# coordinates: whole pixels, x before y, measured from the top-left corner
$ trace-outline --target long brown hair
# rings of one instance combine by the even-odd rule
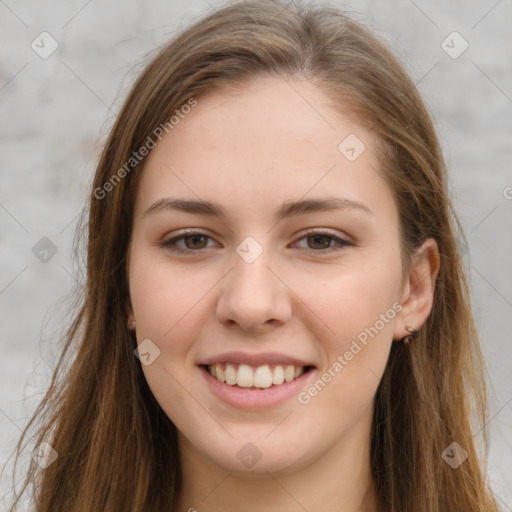
[[[371,464],[377,499],[382,510],[398,512],[464,512],[498,511],[497,504],[487,484],[485,463],[487,410],[483,360],[471,308],[464,267],[456,240],[465,237],[447,193],[446,169],[437,136],[428,113],[414,85],[397,60],[374,35],[341,11],[331,6],[289,5],[270,0],[229,4],[186,29],[158,52],[134,84],[106,141],[96,172],[82,229],[87,236],[86,282],[47,392],[27,426],[17,446],[17,457],[32,425],[37,426],[34,446],[46,440],[59,455],[45,470],[32,461],[22,490],[35,483],[34,499],[36,512],[158,511],[174,510],[181,482],[176,429],[152,395],[134,353],[137,341],[127,325],[128,292],[126,265],[137,184],[145,161],[134,161],[134,155],[184,104],[215,88],[242,87],[253,78],[272,75],[288,80],[304,80],[315,84],[329,97],[333,107],[348,115],[377,136],[380,168],[392,191],[400,214],[403,267],[409,266],[413,252],[428,238],[436,239],[441,260],[432,312],[411,344],[393,343],[388,364],[376,395],[371,444]],[[469,456],[455,469],[441,455],[455,441]],[[482,450],[478,450],[472,429],[481,427]]]

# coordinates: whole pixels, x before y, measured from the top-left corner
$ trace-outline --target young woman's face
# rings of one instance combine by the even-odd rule
[[[366,453],[371,423],[373,399],[385,367],[393,340],[404,337],[403,324],[398,321],[402,295],[399,220],[391,192],[379,173],[371,134],[332,111],[321,91],[308,83],[271,79],[252,83],[241,93],[216,91],[198,99],[198,103],[152,150],[145,165],[137,194],[128,266],[131,304],[143,371],[154,396],[178,430],[181,450],[233,472],[289,472],[310,464],[329,453]]]

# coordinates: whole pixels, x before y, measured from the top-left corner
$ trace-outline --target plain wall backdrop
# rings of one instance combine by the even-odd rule
[[[73,236],[103,142],[128,89],[143,64],[143,56],[173,36],[177,30],[224,3],[211,0],[159,0],[149,3],[136,0],[25,0],[0,0],[0,369],[1,387],[0,410],[0,463],[8,468],[0,483],[0,510],[7,510],[10,498],[12,451],[29,416],[49,383],[50,372],[57,359],[57,337],[68,321],[65,314],[78,279],[72,259]],[[423,96],[436,124],[450,173],[450,188],[469,243],[464,258],[470,276],[474,310],[494,392],[490,395],[491,437],[488,473],[504,510],[512,511],[512,355],[510,320],[512,316],[512,29],[512,3],[508,0],[454,0],[450,2],[399,0],[391,2],[372,1],[330,2],[354,12],[354,17],[372,27],[401,59]]]

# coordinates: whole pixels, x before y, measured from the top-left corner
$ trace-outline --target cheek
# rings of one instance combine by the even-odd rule
[[[398,301],[401,269],[398,253],[390,249],[386,255],[382,253],[360,258],[357,263],[335,268],[330,271],[330,275],[324,274],[320,281],[312,277],[306,281],[302,288],[307,303],[310,308],[321,321],[317,325],[324,325],[323,337],[319,338],[327,359],[323,371],[330,369],[330,374],[326,376],[331,393],[324,393],[324,399],[329,400],[336,395],[337,402],[344,402],[350,408],[360,400],[369,401],[374,394],[386,365],[392,343],[394,326],[397,314],[401,307]]]
[[[297,290],[300,297],[323,326],[326,334],[323,344],[327,344],[329,352],[349,349],[350,342],[366,329],[376,325],[381,338],[391,336],[398,303],[401,272],[399,256],[389,249],[388,254],[363,254],[348,258],[342,265],[334,265],[314,273],[297,272],[289,274],[286,278],[292,289]]]
[[[172,343],[172,349],[179,349],[179,344],[174,342],[176,333],[181,332],[180,339],[189,339],[183,333],[183,329],[194,328],[198,324],[190,320],[200,311],[201,301],[215,282],[214,277],[205,272],[199,273],[176,265],[172,265],[162,257],[155,258],[145,255],[142,250],[140,255],[134,255],[130,269],[130,291],[131,301],[137,322],[138,334],[157,340],[168,345]]]
[[[173,269],[161,262],[150,262],[133,259],[130,278],[130,292],[137,325],[137,339],[139,344],[148,338],[158,349],[158,355],[151,364],[146,365],[140,362],[147,383],[153,395],[166,414],[178,429],[189,429],[187,417],[199,414],[196,410],[188,411],[193,405],[188,394],[193,391],[193,381],[190,374],[193,364],[190,357],[193,340],[198,338],[201,322],[198,317],[199,312],[200,298],[204,293],[200,286],[193,286],[188,276]]]
[[[351,274],[320,287],[322,292],[316,296],[316,302],[311,308],[321,313],[322,319],[334,333],[326,336],[320,340],[327,360],[316,378],[303,392],[298,398],[305,416],[319,425],[327,440],[349,430],[370,414],[374,398],[389,357],[396,311],[394,288],[395,284],[389,277],[378,282],[367,274]]]
[[[158,401],[173,405],[180,404],[180,395],[177,391],[185,369],[184,358],[188,349],[187,344],[194,337],[194,330],[198,323],[190,321],[195,311],[194,306],[198,301],[199,290],[193,286],[187,277],[161,260],[150,256],[143,250],[135,250],[131,255],[129,272],[130,296],[137,327],[136,334],[139,346],[145,340],[150,340],[158,355],[150,365],[141,364],[148,383]]]

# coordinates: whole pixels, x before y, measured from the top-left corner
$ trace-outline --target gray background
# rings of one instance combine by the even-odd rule
[[[56,340],[65,325],[69,296],[76,284],[71,256],[73,235],[102,143],[146,54],[172,36],[176,28],[193,22],[198,16],[223,4],[210,0],[145,2],[134,0],[19,1],[0,0],[0,158],[0,368],[1,388],[0,411],[0,463],[8,468],[0,483],[0,510],[6,510],[10,498],[2,498],[11,484],[9,456],[28,417],[48,383],[50,371],[57,358]],[[340,4],[355,12],[356,18],[372,26],[401,58],[422,93],[436,123],[450,171],[450,188],[470,245],[465,260],[470,276],[474,309],[495,394],[490,395],[491,434],[488,474],[505,510],[512,511],[512,383],[510,320],[512,313],[512,239],[512,196],[511,147],[512,103],[512,5],[510,0],[458,1],[445,2],[411,1],[378,2],[374,0]],[[470,45],[458,58],[451,58],[441,46],[444,39],[456,30]],[[33,40],[41,46],[39,34],[45,30],[59,43],[56,51],[44,60],[31,47]],[[43,237],[49,237],[58,252],[45,263],[36,257],[31,248]],[[461,43],[447,39],[456,51]]]

